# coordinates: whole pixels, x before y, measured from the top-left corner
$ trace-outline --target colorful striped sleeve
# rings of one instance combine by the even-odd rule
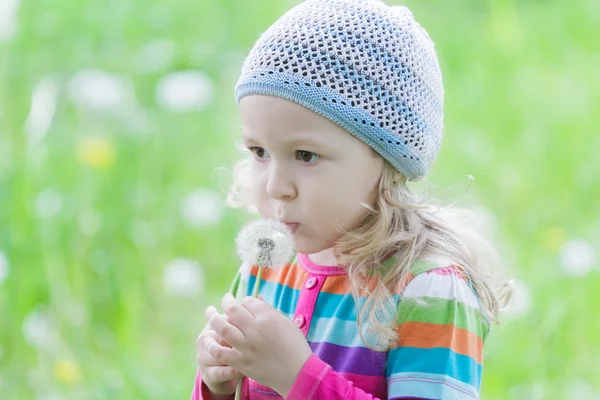
[[[444,267],[431,269],[416,275],[406,286],[398,306],[398,332],[401,338],[398,346],[389,350],[386,374],[388,386],[388,399],[405,399],[410,398],[452,400],[470,400],[479,399],[482,370],[483,345],[490,326],[481,311],[479,302],[470,285],[454,267]]]

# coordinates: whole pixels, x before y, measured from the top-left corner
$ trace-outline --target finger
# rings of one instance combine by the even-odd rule
[[[198,348],[196,357],[199,368],[204,370],[206,367],[224,365],[217,360],[209,353],[204,344],[200,344]]]
[[[212,337],[216,341],[221,345],[228,347],[233,347],[229,343],[222,338],[219,334],[212,329],[210,329],[200,335],[197,339],[197,347],[200,348],[204,349],[205,347],[204,339],[208,336]]]
[[[209,352],[206,346],[198,350],[197,355],[197,360],[198,364],[201,369],[205,369],[206,367],[221,366],[228,366],[225,362],[218,360]],[[228,348],[228,347],[222,346]]]
[[[241,355],[236,349],[230,348],[225,347],[220,345],[211,337],[207,337],[205,340],[207,352],[217,361],[222,364],[225,364],[231,366],[235,366]]]
[[[221,362],[220,362],[213,357],[205,348],[197,353],[197,361],[198,365],[201,369],[205,369],[206,367],[215,366],[221,366],[225,364]]]
[[[260,315],[270,311],[273,308],[263,300],[253,297],[248,296],[243,298],[241,303],[243,307],[247,309],[251,313],[255,319]]]
[[[254,319],[253,315],[245,308],[228,292],[222,299],[221,305],[223,309],[231,324],[239,328],[242,333],[253,323]]]
[[[217,313],[216,309],[212,305],[206,309],[206,315],[208,322],[211,327],[221,338],[234,347],[242,345],[245,341],[245,337],[241,330],[229,322],[221,315]]]
[[[220,365],[221,366],[214,366],[207,368],[204,374],[210,381],[215,382],[225,382],[230,380],[239,378],[243,376],[239,371],[232,367],[228,366],[224,366]]]

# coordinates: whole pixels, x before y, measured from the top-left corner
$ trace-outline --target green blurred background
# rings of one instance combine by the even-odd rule
[[[217,167],[230,167],[238,154],[232,142],[241,134],[233,89],[244,55],[262,31],[295,2],[274,0],[170,0],[54,1],[0,0],[0,399],[189,399],[195,372],[195,338],[204,324],[204,307],[220,300],[239,264],[234,248],[234,236],[251,215],[222,206],[231,173]],[[446,86],[446,125],[443,149],[429,177],[443,199],[476,208],[481,226],[496,231],[517,289],[511,309],[487,342],[482,399],[600,399],[600,270],[599,266],[600,220],[600,1],[596,0],[425,0],[406,2],[436,42]],[[470,187],[468,174],[476,179]]]

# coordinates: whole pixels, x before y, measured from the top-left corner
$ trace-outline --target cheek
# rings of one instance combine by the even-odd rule
[[[266,200],[266,184],[262,178],[262,174],[254,167],[251,172],[251,192],[252,200],[260,211],[261,207],[264,207]]]
[[[346,230],[353,228],[362,218],[363,208],[360,203],[366,200],[353,186],[342,185],[338,182],[330,185],[324,190],[314,193],[309,209],[314,221],[318,223],[322,223],[326,222],[328,235],[339,231],[339,226]]]
[[[365,203],[374,206],[377,194],[377,186],[378,180],[373,180],[373,176],[365,176],[360,174],[356,174],[356,180],[351,181],[346,184],[339,184],[334,186],[330,193],[329,207],[333,212],[337,214],[341,224],[346,230],[354,228],[361,223],[367,212],[366,208],[361,205]]]

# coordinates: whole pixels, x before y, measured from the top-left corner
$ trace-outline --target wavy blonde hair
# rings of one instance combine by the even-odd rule
[[[400,340],[396,325],[389,321],[396,321],[397,304],[391,295],[408,280],[411,264],[417,259],[430,257],[449,259],[470,280],[472,287],[479,299],[482,311],[488,322],[497,323],[499,313],[507,304],[512,293],[512,283],[504,278],[501,257],[492,242],[473,229],[475,215],[471,211],[450,206],[440,206],[419,197],[409,190],[407,179],[388,162],[384,160],[383,171],[379,182],[377,199],[374,205],[364,204],[364,220],[358,228],[344,233],[333,248],[339,264],[346,266],[353,296],[358,308],[360,294],[366,294],[366,300],[359,311],[357,321],[361,338],[367,347],[379,351],[385,351]],[[227,205],[237,208],[253,206],[249,191],[251,187],[250,158],[243,158],[235,167],[233,173],[233,184],[227,196]],[[386,270],[376,267],[391,254],[395,254],[396,265]],[[377,345],[370,345],[364,336],[363,328],[376,333],[379,339]]]

